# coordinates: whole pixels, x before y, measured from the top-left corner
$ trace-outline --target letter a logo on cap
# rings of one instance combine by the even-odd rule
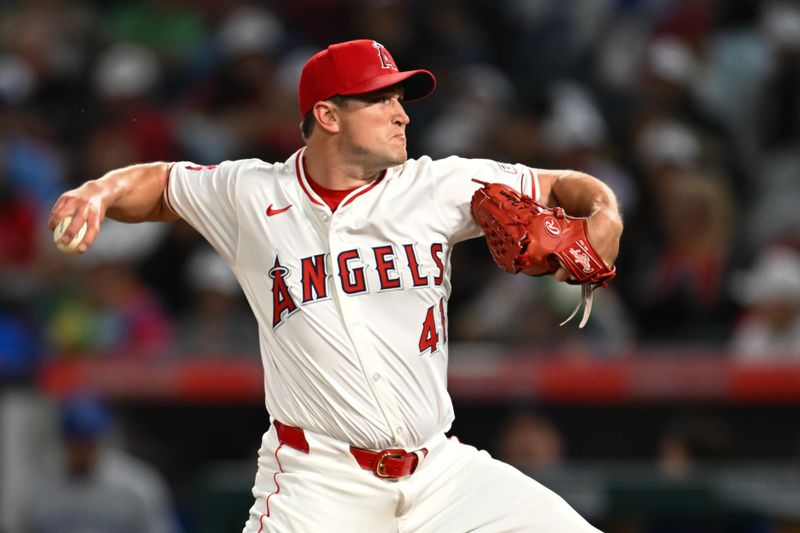
[[[379,57],[381,62],[381,67],[385,69],[391,69],[397,71],[398,69],[394,64],[393,60],[383,45],[373,40],[373,46],[378,52]]]
[[[360,39],[333,44],[311,57],[303,67],[298,88],[298,102],[301,115],[306,116],[317,102],[325,100],[335,95],[348,96],[367,93],[400,84],[405,88],[404,102],[424,97],[435,89],[436,81],[434,77],[428,70],[420,69],[405,71],[399,71],[398,67],[388,50],[382,44],[370,39]],[[379,62],[375,62],[375,52],[377,52]]]

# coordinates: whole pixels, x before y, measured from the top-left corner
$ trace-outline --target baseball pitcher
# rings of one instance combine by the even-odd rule
[[[244,529],[248,533],[272,532],[415,533],[524,531],[558,533],[597,531],[556,494],[484,452],[445,436],[455,416],[445,383],[448,359],[447,304],[451,288],[450,256],[456,243],[486,234],[494,259],[506,270],[534,275],[551,274],[561,281],[584,284],[588,302],[593,288],[610,281],[623,225],[613,193],[602,182],[579,172],[541,170],[522,165],[456,157],[408,159],[405,143],[409,118],[403,104],[433,92],[436,78],[426,70],[400,71],[386,47],[369,39],[331,45],[306,62],[299,85],[299,108],[305,145],[283,162],[269,163],[252,158],[206,166],[188,162],[139,164],[112,171],[60,196],[49,219],[51,230],[67,217],[73,217],[60,240],[69,244],[85,221],[87,228],[78,250],[84,253],[93,244],[105,216],[128,222],[184,219],[201,233],[230,264],[259,323],[266,406],[272,423],[262,440],[253,490],[254,502]]]

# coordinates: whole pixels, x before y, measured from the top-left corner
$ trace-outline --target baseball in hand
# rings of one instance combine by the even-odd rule
[[[61,252],[69,254],[77,254],[81,253],[79,247],[87,231],[87,225],[85,221],[71,242],[64,244],[61,239],[65,230],[70,224],[72,220],[72,216],[68,216],[61,220],[54,230],[53,237],[55,243],[57,247]]]

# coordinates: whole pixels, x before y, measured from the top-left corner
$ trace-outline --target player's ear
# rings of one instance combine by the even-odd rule
[[[333,103],[329,101],[319,101],[314,106],[312,111],[319,127],[328,132],[335,133],[340,130],[340,119],[337,106]]]

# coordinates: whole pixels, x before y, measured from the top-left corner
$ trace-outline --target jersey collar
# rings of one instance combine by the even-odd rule
[[[296,175],[301,188],[306,195],[313,204],[322,207],[328,208],[324,201],[313,190],[309,183],[308,178],[305,173],[304,166],[302,162],[306,148],[304,147],[297,152],[296,151],[295,164]],[[370,191],[383,181],[387,175],[387,171],[385,169],[375,180],[354,190],[347,196],[342,201],[337,209],[341,209],[349,204],[356,198]]]

